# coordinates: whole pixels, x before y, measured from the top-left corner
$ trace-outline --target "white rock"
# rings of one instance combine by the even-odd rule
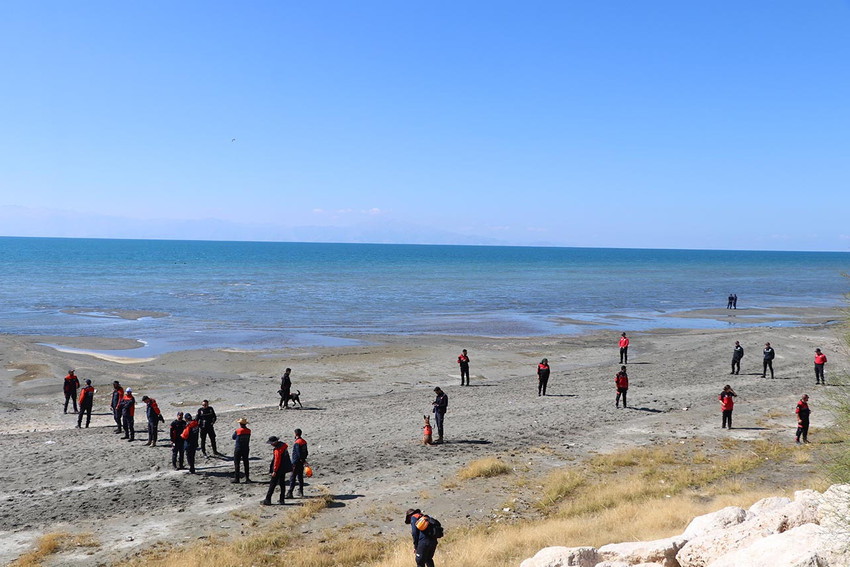
[[[519,567],[595,567],[599,559],[596,548],[590,547],[548,547],[539,551],[534,557],[524,560]]]
[[[621,561],[602,561],[604,562],[597,563],[594,567],[633,567],[629,563]]]
[[[772,511],[783,507],[792,502],[791,499],[786,497],[770,497],[761,500],[753,504],[748,510],[749,514],[757,515],[763,513]]]
[[[730,506],[722,509],[716,512],[711,513],[694,518],[687,527],[682,535],[684,539],[690,540],[715,530],[725,528],[729,526],[739,524],[747,519],[748,515],[747,511],[742,508]]]
[[[806,524],[779,534],[775,534],[756,541],[751,545],[724,555],[709,563],[709,567],[837,567],[849,565],[846,561],[850,558],[850,552],[843,545],[843,550],[834,547],[829,541],[834,535],[820,525]]]
[[[818,511],[818,523],[827,528],[837,532],[847,534],[850,530],[850,485],[833,485],[822,494]]]
[[[603,546],[598,549],[599,556],[604,560],[617,561],[624,561],[631,564],[646,563],[657,563],[665,567],[679,567],[676,557],[677,552],[688,542],[681,535],[669,538],[645,542],[634,542],[611,544]]]

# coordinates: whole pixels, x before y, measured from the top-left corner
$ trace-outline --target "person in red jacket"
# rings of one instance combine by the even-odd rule
[[[816,348],[815,351],[814,363],[816,380],[816,384],[826,384],[825,379],[824,370],[824,366],[827,361],[827,357],[823,354],[819,348]]]
[[[627,372],[626,371],[626,366],[621,366],[621,369],[615,377],[615,383],[617,391],[615,404],[618,409],[621,395],[623,400],[623,408],[627,408],[627,393],[629,385]]]
[[[809,419],[811,411],[808,405],[809,396],[805,393],[798,403],[795,410],[798,426],[796,432],[796,443],[799,444],[802,435],[803,443],[809,443],[807,437],[809,426]]]
[[[469,364],[470,360],[467,353],[467,349],[463,349],[457,360],[460,368],[461,380],[461,386],[469,386]],[[465,383],[463,382],[465,377]]]
[[[195,474],[195,455],[197,450],[199,439],[199,431],[200,425],[198,420],[193,419],[192,415],[188,413],[184,415],[186,424],[180,436],[184,442],[184,451],[190,474]]]
[[[628,364],[628,354],[629,340],[625,332],[623,332],[619,341],[620,364]]]
[[[734,399],[737,395],[731,387],[730,385],[725,385],[719,396],[719,400],[721,405],[722,415],[722,428],[728,427],[728,429],[732,430],[732,413],[734,405]]]
[[[125,391],[122,399],[119,405],[121,411],[123,430],[125,434],[121,439],[127,439],[131,442],[134,441],[134,434],[135,436],[134,425],[135,399],[132,394],[132,390],[129,386]]]
[[[547,358],[543,358],[537,367],[538,383],[538,396],[545,396],[549,378],[550,376],[550,368]]]
[[[237,421],[239,426],[232,435],[232,438],[235,442],[233,459],[235,470],[235,475],[232,483],[240,483],[240,463],[244,464],[245,476],[245,482],[250,484],[249,469],[249,449],[251,430],[247,428],[248,420],[243,417]]]
[[[276,487],[280,486],[279,504],[285,504],[285,479],[286,473],[291,471],[292,465],[289,455],[287,451],[288,445],[275,436],[271,436],[266,443],[272,445],[273,453],[273,458],[270,467],[271,478],[266,497],[261,503],[264,505],[271,505],[271,499],[274,493]]]
[[[63,392],[65,397],[64,406],[64,413],[67,414],[69,400],[73,402],[73,409],[76,414],[78,412],[77,399],[77,390],[80,385],[78,378],[75,374],[75,370],[71,369],[64,379],[63,388]]]
[[[82,390],[79,397],[79,406],[78,423],[76,428],[81,428],[82,421],[84,413],[86,414],[87,418],[85,427],[88,428],[91,420],[91,415],[93,404],[93,397],[96,390],[91,385],[91,380],[88,379],[85,381],[86,385]]]
[[[155,399],[143,395],[142,400],[146,405],[146,416],[148,424],[148,440],[145,445],[155,447],[158,439],[158,425],[160,421],[165,421],[155,400]]]

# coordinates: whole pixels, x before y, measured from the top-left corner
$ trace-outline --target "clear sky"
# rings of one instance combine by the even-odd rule
[[[461,0],[308,2],[277,1],[84,2],[11,0],[0,5],[0,77],[0,235],[521,244],[736,249],[850,250],[850,2],[835,0],[705,0],[465,1]]]

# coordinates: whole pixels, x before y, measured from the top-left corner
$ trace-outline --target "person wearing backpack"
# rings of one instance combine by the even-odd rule
[[[433,558],[438,544],[438,540],[443,534],[443,529],[439,521],[429,516],[422,514],[421,509],[408,509],[405,516],[405,523],[411,525],[411,532],[414,546],[416,567],[435,567]]]

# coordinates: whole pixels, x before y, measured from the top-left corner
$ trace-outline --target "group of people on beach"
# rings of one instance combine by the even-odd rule
[[[737,309],[738,296],[734,293],[730,293],[727,299],[727,309]]]

